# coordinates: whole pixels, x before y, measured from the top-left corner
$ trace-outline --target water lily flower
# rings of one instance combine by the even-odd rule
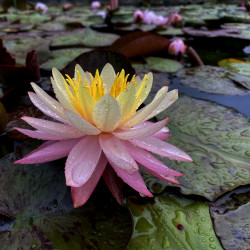
[[[185,53],[186,49],[187,46],[184,43],[181,39],[176,39],[178,40],[175,40],[169,45],[168,52],[170,55],[174,55],[176,56],[180,54],[184,55],[183,54]]]
[[[142,21],[147,24],[163,25],[167,23],[168,19],[169,18],[164,18],[166,17],[156,15],[153,11],[146,10],[143,14],[143,12],[140,13],[139,11],[134,13],[134,21],[135,19],[136,21],[135,16],[139,18],[139,17],[141,18],[142,16]]]
[[[55,160],[67,156],[65,169],[66,185],[71,186],[72,199],[75,207],[83,205],[88,199],[102,175],[111,192],[120,203],[118,190],[114,180],[117,176],[142,195],[152,197],[139,172],[138,164],[152,174],[163,180],[173,183],[179,183],[175,176],[183,176],[182,174],[167,167],[149,152],[180,161],[192,161],[189,155],[176,147],[164,141],[170,136],[166,127],[167,119],[154,123],[146,121],[168,108],[178,97],[178,90],[169,91],[167,86],[162,87],[157,93],[152,102],[136,112],[138,108],[144,101],[150,92],[153,81],[152,73],[146,74],[143,79],[133,76],[130,82],[124,70],[116,74],[111,64],[106,64],[100,73],[97,69],[95,76],[83,70],[80,66],[76,64],[74,79],[66,75],[66,80],[56,68],[52,69],[53,78],[51,78],[52,85],[58,101],[51,97],[35,83],[31,83],[35,93],[29,91],[29,96],[34,105],[45,114],[58,122],[29,117],[21,118],[37,130],[15,129],[30,137],[48,141],[15,163],[28,164],[41,163]]]
[[[143,20],[144,18],[144,13],[139,9],[137,9],[134,13],[133,17],[135,22],[139,22]]]
[[[103,18],[101,19],[105,19],[107,15],[107,14],[106,10],[99,10],[101,11],[97,11],[96,14],[97,15],[101,17]]]
[[[175,25],[179,23],[182,19],[182,18],[179,14],[175,13],[173,13],[169,15],[168,19],[168,23],[166,24],[171,25]]]
[[[101,7],[101,3],[98,1],[93,1],[91,4],[91,8],[94,9],[99,9]]]
[[[48,8],[46,4],[39,2],[37,2],[35,6],[35,10],[39,11],[37,12],[42,12],[44,14],[47,12]]]

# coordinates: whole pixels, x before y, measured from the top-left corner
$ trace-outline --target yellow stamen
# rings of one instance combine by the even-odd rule
[[[88,86],[88,82],[86,78],[82,79],[80,74],[77,70],[76,72],[77,76],[75,80],[75,78],[71,78],[67,75],[66,74],[65,87],[67,92],[74,106],[81,115],[83,115],[83,111],[82,113],[80,103],[78,92],[79,94],[79,88],[82,87],[86,87],[96,103],[104,96],[105,92],[104,93],[103,79],[100,75],[98,70],[97,69],[94,78],[91,73],[89,73],[90,79],[90,83]],[[116,75],[114,82],[111,89],[110,94],[115,98],[123,91],[125,90],[130,82],[128,82],[129,73],[125,77],[125,72],[123,69],[121,72]],[[138,84],[135,80],[135,74],[130,81],[134,82],[136,86]]]

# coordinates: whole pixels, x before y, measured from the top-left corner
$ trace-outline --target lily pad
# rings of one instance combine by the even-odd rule
[[[249,243],[250,227],[249,229],[250,219],[249,215],[250,207],[250,187],[244,187],[231,192],[224,196],[212,204],[210,211],[212,217],[214,221],[215,229],[217,235],[220,239],[224,249],[249,249]]]
[[[48,39],[44,39],[37,37],[19,37],[15,39],[12,38],[4,39],[4,46],[14,55],[16,59],[16,63],[20,65],[25,65],[25,56],[29,51],[33,49],[37,49],[38,54],[39,58],[39,62],[43,62],[44,58],[44,49],[46,52],[46,54],[48,54],[50,41]]]
[[[134,229],[131,241],[129,242],[128,249],[176,249],[174,250],[185,249],[223,249],[213,230],[213,225],[209,213],[209,204],[202,202],[188,199],[171,194],[163,194],[155,198],[155,203],[144,205],[134,198],[127,198],[127,205],[131,212],[134,222]]]
[[[184,66],[177,61],[171,59],[156,57],[147,57],[149,58],[145,58],[146,62],[147,63],[143,65],[144,68],[150,71],[152,70],[152,71],[168,73],[174,73],[181,69]]]
[[[145,172],[143,174],[145,181],[152,191],[156,192],[160,192],[167,186],[175,186],[180,188],[183,194],[193,194],[202,196],[210,200],[214,200],[224,193],[234,189],[239,186],[249,184],[250,180],[250,126],[248,118],[238,113],[232,109],[224,107],[208,101],[203,101],[194,99],[187,96],[181,96],[178,100],[164,112],[160,113],[156,118],[161,120],[169,116],[170,120],[168,126],[172,135],[168,141],[172,144],[180,148],[191,156],[194,162],[182,162],[172,161],[166,158],[158,158],[168,167],[183,173],[183,177],[179,178],[180,185],[171,184],[161,181],[149,174]]]
[[[225,95],[243,95],[249,92],[244,88],[250,89],[250,81],[249,77],[237,74],[229,71],[223,68],[211,66],[201,66],[199,67],[187,68],[180,70],[177,74],[178,78],[180,78],[182,84],[187,85],[191,87],[196,88],[202,91],[209,93]],[[240,87],[240,85],[244,86],[246,88]]]
[[[40,66],[43,68],[50,68],[55,67],[60,70],[64,68],[64,67],[78,56],[83,53],[90,51],[92,49],[86,48],[76,48],[72,49],[64,49],[56,50],[52,51],[51,55],[52,57],[50,60]]]
[[[153,57],[149,57],[147,58],[146,59],[146,68],[147,68],[154,71],[169,73],[174,73],[176,72],[183,67],[180,63],[174,60],[163,58]]]
[[[71,62],[62,70],[62,74],[67,74],[71,76],[74,75],[75,65],[78,64],[85,70],[83,71],[88,71],[94,75],[97,69],[99,70],[99,73],[105,65],[106,63],[110,63],[114,68],[115,72],[120,72],[123,68],[128,75],[129,73],[129,79],[128,77],[129,81],[134,74],[135,74],[135,70],[132,67],[129,60],[123,55],[121,54],[106,50],[94,50],[80,55]]]
[[[34,143],[22,147],[21,152],[10,154],[0,160],[0,177],[1,181],[0,196],[0,213],[3,215],[1,219],[1,229],[0,239],[1,249],[60,249],[64,250],[71,249],[124,249],[130,237],[131,231],[131,221],[127,210],[121,207],[113,200],[111,200],[107,189],[101,189],[99,195],[95,192],[86,205],[74,210],[70,194],[70,189],[66,187],[64,175],[64,161],[60,161],[37,165],[14,165],[13,162],[20,157],[24,156],[32,148],[34,148]]]
[[[115,40],[119,38],[119,36],[114,34],[105,33],[97,32],[91,29],[82,29],[82,30],[72,33],[72,32],[62,35],[53,38],[51,46],[53,47],[60,48],[83,46],[88,47],[106,47],[112,44]]]
[[[184,33],[181,28],[169,27],[167,29],[158,31],[156,33],[160,35],[166,35],[179,36],[184,35]]]
[[[250,76],[250,62],[248,61],[244,61],[231,58],[227,59],[224,59],[218,62],[218,65],[225,68],[230,71],[240,74],[248,76]]]

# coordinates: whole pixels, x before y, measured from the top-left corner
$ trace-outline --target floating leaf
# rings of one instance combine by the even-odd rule
[[[170,132],[173,136],[167,141],[186,152],[193,158],[194,162],[179,162],[163,158],[158,158],[167,166],[172,169],[182,172],[184,176],[179,178],[180,185],[173,185],[179,187],[182,193],[200,195],[210,200],[214,200],[224,193],[234,189],[239,186],[249,184],[250,178],[250,125],[248,119],[244,116],[231,109],[206,101],[197,100],[186,96],[181,96],[178,100],[165,111],[158,115],[157,119],[161,120],[170,117],[168,124]],[[172,185],[163,181],[161,181],[145,172],[143,174],[148,186],[155,192],[160,192],[167,186]]]
[[[244,75],[249,76],[250,76],[250,62],[248,61],[244,61],[231,58],[227,59],[224,59],[218,62],[218,65],[225,68],[226,69],[233,72]]]
[[[142,56],[161,51],[167,51],[167,49],[170,43],[169,39],[154,34],[149,32],[145,32],[139,31],[138,32],[134,32],[121,37],[117,40],[111,45],[110,49],[114,51],[122,54],[128,57],[131,57]]]
[[[63,69],[64,67],[78,56],[83,53],[87,52],[91,50],[90,48],[76,48],[72,49],[67,49],[53,50],[51,54],[51,59],[45,63],[40,66],[43,68],[50,68],[55,67],[59,70]]]
[[[114,199],[112,201],[108,190],[101,188],[98,195],[96,190],[86,205],[77,209],[73,208],[70,192],[70,188],[66,187],[64,173],[64,162],[60,161],[37,165],[17,165],[13,164],[14,161],[23,156],[35,146],[34,143],[22,147],[20,154],[12,153],[8,155],[0,160],[0,187],[0,213],[5,216],[1,216],[1,232],[0,239],[1,249],[60,249],[64,250],[69,249],[124,249],[126,246],[131,233],[131,221],[127,210],[119,206]]]
[[[182,84],[198,89],[205,92],[224,95],[243,95],[248,93],[248,91],[244,88],[248,88],[250,90],[250,81],[249,77],[248,77],[231,72],[225,69],[219,67],[209,66],[201,66],[199,67],[187,68],[180,70],[177,74],[178,78],[180,78]],[[240,85],[245,86],[243,88],[238,86]]]
[[[114,34],[105,33],[97,32],[91,29],[83,29],[79,31],[67,33],[64,35],[57,36],[52,39],[52,43],[51,46],[55,48],[78,47],[76,46],[97,47],[106,47],[112,44],[115,40],[119,38],[119,36]]]
[[[21,65],[25,65],[25,56],[30,50],[35,49],[40,46],[42,45],[46,46],[47,50],[49,50],[48,41],[47,39],[42,39],[39,37],[31,37],[27,36],[29,37],[18,37],[14,39],[12,38],[5,38],[4,41],[4,45],[14,56],[15,54],[16,62],[17,64]]]
[[[130,74],[129,79],[135,74],[135,72],[130,63],[128,59],[124,56],[120,54],[111,51],[100,50],[96,50],[82,54],[76,58],[65,67],[62,71],[63,74],[75,75],[74,74],[75,65],[78,64],[86,71],[91,72],[89,73],[95,74],[96,70],[97,69],[102,70],[106,63],[110,63],[114,68],[115,72],[120,72],[123,68],[127,74]]]
[[[181,69],[184,66],[177,61],[171,59],[156,57],[147,57],[149,58],[145,58],[146,62],[146,64],[133,64],[133,66],[137,69],[142,69],[150,71],[162,72],[167,73],[174,73]]]
[[[140,204],[138,200],[134,198],[127,198],[127,205],[131,212],[134,222],[134,229],[131,241],[129,242],[128,249],[173,249],[177,250],[182,249],[223,249],[214,232],[212,222],[209,213],[209,204],[199,201],[188,199],[171,194],[163,194],[160,196],[156,196],[154,204]]]
[[[249,249],[249,238],[250,230],[249,225],[250,221],[249,217],[250,205],[250,187],[244,187],[233,191],[231,193],[227,194],[212,204],[210,211],[212,217],[214,221],[215,229],[216,234],[220,239],[224,249]]]

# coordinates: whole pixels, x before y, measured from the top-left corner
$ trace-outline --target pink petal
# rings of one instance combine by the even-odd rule
[[[102,149],[106,156],[108,160],[108,161],[113,163],[117,166],[123,169],[134,171],[138,170],[138,167],[136,163],[129,153],[127,151],[121,140],[110,134],[100,134],[99,137],[100,144],[102,148]]]
[[[153,196],[147,188],[142,177],[138,171],[128,173],[128,171],[122,169],[114,164],[110,162],[111,165],[119,177],[126,183],[134,189],[140,193],[147,196],[152,197],[154,197]]]
[[[36,149],[32,151],[24,157],[24,158],[17,161],[14,163],[23,164],[27,164],[42,163],[51,161],[59,159],[64,157],[67,156],[74,146],[78,143],[79,139],[68,139],[70,140],[65,140],[57,142],[51,141],[46,142],[44,143]]]
[[[158,132],[153,135],[152,136],[161,140],[165,140],[169,139],[169,137],[173,136],[170,134],[165,133],[160,131],[161,132]]]
[[[113,132],[113,136],[114,135],[120,139],[124,140],[128,140],[146,137],[156,133],[157,132],[158,132],[165,126],[169,119],[168,118],[161,121],[155,123],[151,123],[139,128],[135,128],[127,130],[123,130],[118,132]]]
[[[50,109],[45,103],[45,102],[41,101],[43,100],[39,98],[38,95],[32,92],[28,92],[30,99],[35,106],[45,114],[52,118],[62,122],[64,123],[67,122],[67,121],[63,119]]]
[[[33,127],[39,130],[50,134],[56,136],[67,138],[78,138],[84,136],[84,135],[85,134],[81,133],[72,127],[72,126],[54,122],[36,118],[30,117],[23,117],[21,118]]]
[[[72,150],[69,155],[67,159],[65,170],[66,181],[66,185],[75,187],[79,187],[85,184],[89,179],[93,173],[99,161],[102,151],[99,143],[98,136],[86,136],[78,142]]]
[[[179,182],[175,177],[171,176],[165,176],[152,171],[149,169],[147,169],[148,172],[160,179],[166,181],[170,183],[177,184],[179,184]]]
[[[106,184],[108,188],[114,197],[120,205],[123,205],[123,196],[122,192],[123,182],[117,175],[114,171],[111,166],[108,165],[105,170],[103,174],[103,177]]]
[[[83,185],[79,187],[71,187],[71,193],[74,205],[75,208],[81,206],[86,203],[96,186],[98,182],[104,171],[107,164],[107,160],[104,154],[101,154],[101,156],[97,165],[93,173],[87,182]]]
[[[149,125],[154,123],[155,122],[145,121],[143,122],[142,122],[138,124],[131,128],[132,129],[142,128]],[[164,132],[169,132],[169,131],[168,127],[164,127],[159,131]]]
[[[154,173],[165,175],[174,176],[183,176],[183,174],[177,171],[170,169],[166,166],[159,160],[151,154],[145,150],[139,147],[137,147],[128,142],[126,142],[126,147],[128,151],[135,160],[144,168],[149,171],[149,170]]]
[[[167,134],[169,131],[168,127],[163,127],[160,131],[152,135],[152,136],[162,140],[164,140],[168,139],[171,135],[172,134]],[[149,121],[145,121],[143,122],[138,124],[131,128],[132,129],[142,128],[149,125],[150,124],[154,123]]]
[[[41,140],[64,140],[69,138],[65,137],[61,136],[62,137],[52,135],[42,131],[37,130],[33,131],[34,130],[30,130],[19,128],[14,127],[14,129],[15,129],[24,134],[32,138],[33,138]]]
[[[145,149],[152,152],[162,156],[167,157],[170,159],[172,159],[182,161],[192,161],[192,158],[184,152],[176,147],[172,145],[157,138],[149,136],[149,137],[138,139],[129,140],[133,143],[133,144],[137,146]]]

